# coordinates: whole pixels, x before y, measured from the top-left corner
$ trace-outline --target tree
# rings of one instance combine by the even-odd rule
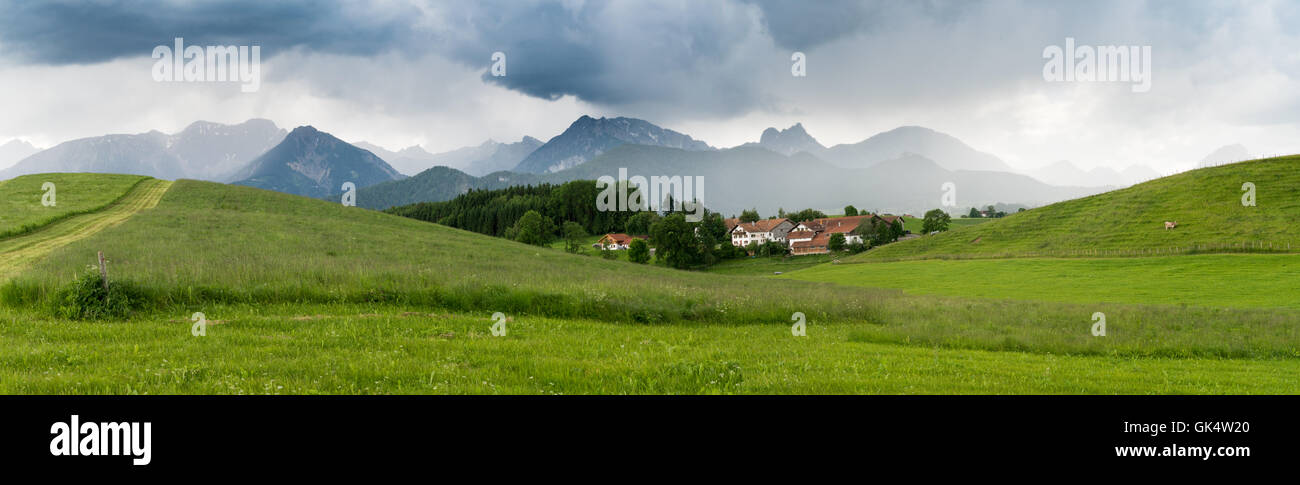
[[[949,229],[951,218],[947,213],[940,209],[934,209],[925,213],[923,221],[922,230],[923,234],[929,234],[933,232],[943,232]]]
[[[738,220],[743,223],[750,223],[758,221],[760,217],[756,209],[751,209],[747,210],[743,210]]]
[[[844,216],[855,216],[860,215],[858,211],[853,205],[849,205],[844,208]]]
[[[763,256],[777,256],[784,255],[787,251],[787,246],[784,244],[774,240],[770,240],[757,247],[759,254]]]
[[[629,245],[628,254],[629,261],[640,264],[645,264],[650,260],[648,244],[642,239],[637,238],[632,240]]]
[[[653,211],[639,211],[630,217],[627,222],[625,228],[626,233],[632,235],[647,235],[652,224],[660,219],[660,215]]]
[[[847,248],[850,253],[855,254],[863,252],[869,248],[864,242],[860,241],[855,241],[849,244]]]
[[[833,252],[837,252],[842,251],[845,247],[846,239],[843,233],[835,233],[830,236],[828,244],[828,249]]]
[[[650,229],[650,236],[656,247],[656,259],[663,260],[671,267],[681,269],[689,268],[699,260],[699,254],[694,227],[685,220],[685,216],[680,213],[673,213],[661,219],[652,225]]]
[[[534,245],[544,245],[549,241],[553,233],[553,223],[538,212],[534,210],[529,210],[519,219],[513,227],[513,239],[516,241]]]
[[[969,213],[968,217],[973,218],[978,218],[982,217],[981,214],[976,208],[972,207]]]
[[[786,217],[796,222],[802,222],[827,217],[825,213],[814,209],[809,208],[796,212],[787,214]]]
[[[577,253],[581,247],[582,238],[587,238],[588,234],[581,224],[571,221],[566,221],[562,226],[562,232],[565,243],[565,251],[572,253]]]

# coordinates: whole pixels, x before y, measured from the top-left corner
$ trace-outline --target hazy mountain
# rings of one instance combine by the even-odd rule
[[[1221,147],[1212,152],[1202,159],[1197,168],[1221,165],[1254,159],[1255,158],[1242,144],[1234,144]]]
[[[358,205],[377,209],[414,202],[447,200],[470,189],[489,189],[543,183],[560,183],[578,179],[594,180],[604,175],[618,177],[618,168],[629,168],[628,176],[674,175],[704,176],[704,201],[707,207],[729,215],[754,206],[765,214],[775,214],[778,208],[793,210],[811,207],[834,212],[849,204],[874,210],[918,214],[940,206],[943,183],[956,183],[959,213],[972,206],[1011,203],[1034,206],[1096,193],[1098,189],[1050,186],[1024,175],[983,171],[949,170],[915,153],[878,163],[871,167],[851,169],[834,166],[802,151],[790,157],[753,145],[713,151],[697,151],[629,144],[613,148],[587,163],[555,173],[533,174],[499,172],[476,178],[454,170],[428,171],[410,179],[377,185],[358,192]]]
[[[1144,165],[1132,165],[1122,171],[1117,171],[1107,167],[1096,167],[1090,170],[1084,170],[1068,161],[1063,160],[1029,171],[1029,175],[1039,180],[1052,185],[1092,187],[1112,186],[1117,187],[1127,186],[1160,177],[1159,173]]]
[[[142,174],[164,179],[190,178],[226,182],[251,160],[277,144],[285,137],[285,131],[268,120],[254,119],[235,125],[226,125],[203,121],[195,122],[180,132],[170,135],[155,131],[139,134],[118,134],[72,140],[32,155],[0,173],[0,178],[9,178],[23,174],[54,172],[80,172]]]
[[[449,167],[478,177],[488,173],[512,169],[522,161],[525,157],[543,144],[540,140],[525,135],[519,143],[501,143],[490,139],[479,145],[433,154],[418,146],[414,146],[395,152],[367,142],[354,143],[355,146],[368,150],[382,158],[401,173],[414,176],[430,168],[437,166]]]
[[[789,128],[782,130],[770,127],[764,130],[758,143],[749,143],[742,146],[757,146],[785,155],[791,155],[801,152],[805,152],[815,155],[822,155],[826,148],[806,132],[801,123],[797,123]]]
[[[29,156],[33,155],[41,150],[27,142],[22,140],[14,139],[0,146],[0,169],[6,168]]]
[[[1150,167],[1145,165],[1136,164],[1130,166],[1119,172],[1122,179],[1127,181],[1128,184],[1134,184],[1143,182],[1164,176]]]
[[[584,115],[574,122],[563,132],[532,152],[515,167],[514,172],[535,173],[551,173],[578,166],[615,147],[625,144],[637,144],[695,150],[711,150],[711,146],[680,133],[659,127],[643,120],[623,117],[595,119]]]
[[[237,184],[311,197],[323,197],[340,191],[343,183],[352,182],[359,188],[404,177],[381,158],[370,152],[347,143],[327,133],[319,131],[310,126],[301,126],[289,133],[282,142],[254,160],[239,175]]]
[[[847,168],[864,168],[885,160],[897,159],[905,153],[914,153],[934,161],[947,170],[981,170],[1013,172],[1012,168],[996,156],[975,150],[955,137],[923,127],[905,126],[878,134],[858,143],[837,145],[826,150],[820,157],[833,164]]]
[[[473,159],[468,163],[459,166],[447,164],[446,165],[458,168],[471,175],[480,176],[495,172],[510,170],[518,165],[527,157],[544,144],[536,138],[525,136],[521,141],[507,144],[495,142],[490,140],[478,148],[482,149],[486,144],[491,146],[490,155]]]
[[[414,145],[395,152],[367,142],[361,142],[353,143],[353,145],[371,152],[381,158],[401,174],[414,175],[436,164],[434,160],[435,155],[428,152],[418,145]]]

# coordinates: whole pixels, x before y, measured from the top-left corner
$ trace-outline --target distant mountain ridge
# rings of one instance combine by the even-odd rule
[[[188,178],[226,182],[243,166],[281,141],[287,132],[268,120],[252,119],[243,123],[230,125],[197,120],[180,132],[170,135],[155,131],[138,134],[115,134],[85,138],[65,142],[25,158],[12,167],[0,172],[0,180],[33,173],[64,172],[118,173],[146,175],[164,179]]]
[[[1131,165],[1120,172],[1108,167],[1096,167],[1090,170],[1084,170],[1068,161],[1063,160],[1029,171],[1029,175],[1048,184],[1063,186],[1098,187],[1110,186],[1115,187],[1123,187],[1155,178],[1161,176],[1158,172],[1144,165]]]
[[[21,160],[42,150],[25,141],[17,139],[14,139],[0,146],[0,170],[7,168]]]
[[[905,126],[874,135],[858,143],[836,145],[824,151],[821,158],[840,167],[851,168],[865,168],[882,161],[896,159],[907,153],[913,153],[928,158],[947,170],[972,170],[1014,172],[1012,168],[996,156],[976,150],[953,136],[927,128],[916,126]]]
[[[597,119],[584,115],[574,122],[562,133],[551,139],[524,158],[512,171],[524,173],[552,173],[578,166],[615,147],[626,144],[635,144],[666,147],[697,151],[713,150],[708,144],[672,130],[665,129],[643,120],[623,117]]]
[[[318,198],[339,192],[344,182],[352,182],[359,188],[405,177],[375,154],[342,141],[328,133],[320,131],[311,126],[300,126],[288,134],[283,141],[254,160],[240,172],[235,184]]]
[[[598,179],[602,176],[617,176],[619,168],[627,168],[630,175],[662,175],[703,176],[705,181],[704,203],[709,209],[732,215],[753,206],[765,214],[775,214],[779,208],[790,210],[809,208],[834,211],[848,204],[873,211],[918,214],[940,205],[942,183],[953,182],[960,186],[957,213],[972,207],[1003,203],[1043,204],[1096,193],[1097,189],[1051,186],[1023,175],[986,171],[948,170],[919,155],[911,154],[862,168],[839,168],[802,151],[789,157],[758,146],[743,146],[729,149],[700,151],[627,144],[611,149],[587,163],[558,172],[543,174],[498,172],[477,178],[453,169],[437,167],[409,179],[379,184],[358,191],[358,206],[378,209],[418,202],[448,200],[471,189],[496,189],[510,186]]]

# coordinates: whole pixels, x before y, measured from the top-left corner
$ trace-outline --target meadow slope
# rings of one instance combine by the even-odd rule
[[[251,188],[184,180],[175,182],[153,209],[136,212],[123,222],[62,246],[0,286],[0,363],[3,392],[441,393],[984,392],[1295,392],[1289,381],[1300,355],[1300,310],[1102,303],[1066,303],[908,295],[901,291],[766,277],[684,272],[537,247],[358,208]],[[47,313],[50,297],[90,263],[99,249],[109,255],[112,279],[137,286],[146,298],[128,321],[68,321]],[[190,337],[190,316],[203,311],[213,323],[206,338]],[[508,315],[511,334],[494,338],[487,330],[495,311]],[[1090,335],[1091,314],[1106,312],[1110,334],[1104,340]],[[791,337],[791,316],[805,313],[810,337]]]
[[[1140,256],[1213,252],[1300,252],[1300,156],[1289,156],[1194,170],[1101,194],[1063,202],[1018,213],[997,220],[873,249],[846,261],[885,261],[907,259],[960,259],[967,258]],[[1256,206],[1247,207],[1242,204],[1244,183],[1255,184]],[[1164,221],[1177,221],[1175,230],[1164,230]]]

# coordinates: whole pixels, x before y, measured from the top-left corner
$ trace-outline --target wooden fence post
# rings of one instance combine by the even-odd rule
[[[108,290],[108,277],[106,267],[105,259],[102,251],[98,251],[98,261],[103,289],[107,292]]]

